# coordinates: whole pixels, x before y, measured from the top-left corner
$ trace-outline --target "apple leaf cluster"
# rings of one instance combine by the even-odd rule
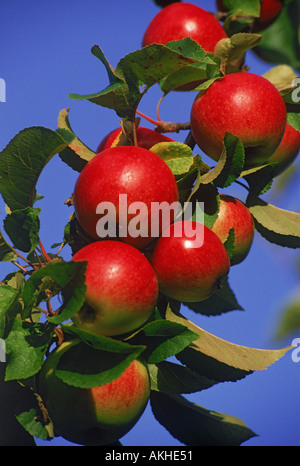
[[[255,349],[230,343],[207,332],[184,317],[184,306],[199,314],[215,316],[235,310],[243,310],[230,286],[228,276],[223,282],[222,287],[206,299],[198,302],[181,302],[160,294],[150,318],[140,327],[120,337],[93,334],[73,324],[72,319],[85,306],[87,262],[66,261],[63,256],[63,247],[70,246],[73,254],[91,242],[73,214],[67,223],[54,253],[45,251],[40,236],[40,210],[38,203],[41,197],[35,189],[41,173],[52,157],[57,156],[73,170],[79,173],[97,155],[73,132],[69,119],[69,108],[59,112],[57,129],[38,127],[25,128],[16,135],[0,153],[0,191],[7,208],[0,240],[0,261],[15,263],[16,271],[0,279],[0,338],[5,342],[6,362],[0,366],[0,441],[2,445],[15,444],[34,445],[34,437],[51,440],[57,433],[38,388],[38,377],[44,361],[53,347],[61,345],[62,341],[76,339],[80,341],[57,365],[56,376],[67,385],[82,389],[105,385],[120,377],[135,359],[142,358],[149,370],[151,385],[150,403],[155,418],[176,438],[187,445],[239,445],[256,435],[243,421],[226,414],[210,411],[187,400],[184,395],[204,390],[224,381],[236,381],[273,364],[287,353],[289,348],[274,350]],[[87,95],[70,94],[71,99],[84,100],[112,110],[121,120],[123,145],[130,145],[139,122],[138,107],[142,97],[157,84],[164,96],[180,87],[192,84],[192,90],[200,97],[227,75],[245,70],[244,63],[248,50],[252,49],[265,60],[276,63],[283,57],[282,65],[277,65],[264,77],[278,89],[287,108],[287,122],[300,133],[299,105],[290,97],[296,87],[292,83],[297,76],[292,67],[299,68],[299,44],[295,44],[294,11],[299,7],[298,2],[286,2],[283,14],[261,34],[250,27],[261,12],[259,0],[237,1],[223,0],[228,12],[224,16],[224,27],[228,37],[218,42],[214,53],[208,53],[194,40],[189,37],[164,44],[152,44],[128,54],[113,68],[98,45],[92,46],[91,53],[105,66],[108,76],[108,85],[98,92]],[[156,132],[161,133],[189,130],[186,142],[160,142],[150,149],[167,164],[176,179],[180,202],[191,202],[195,207],[204,200],[204,224],[212,229],[220,211],[221,193],[237,181],[247,189],[246,205],[253,217],[256,230],[268,241],[287,248],[300,248],[300,213],[283,210],[267,203],[262,197],[272,186],[273,179],[280,175],[278,162],[264,163],[249,167],[246,163],[246,149],[241,139],[228,131],[224,136],[222,155],[211,167],[197,151],[189,126],[157,121]],[[235,231],[231,229],[224,244],[230,259],[234,252]],[[156,2],[161,8],[174,2]],[[289,53],[283,56],[288,37]],[[176,362],[167,361],[172,356]]]

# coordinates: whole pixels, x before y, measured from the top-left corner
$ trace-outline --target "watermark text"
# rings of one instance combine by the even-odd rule
[[[128,237],[135,238],[140,237],[145,238],[149,237],[154,238],[161,236],[168,236],[170,233],[169,225],[175,221],[176,225],[174,232],[176,237],[184,237],[191,241],[189,247],[193,248],[197,248],[202,246],[204,239],[204,202],[197,202],[195,206],[193,203],[186,202],[182,205],[178,202],[174,202],[170,204],[167,202],[152,202],[149,210],[146,203],[140,201],[128,203],[128,199],[127,194],[119,194],[119,201],[118,206],[111,202],[103,202],[99,203],[96,209],[96,214],[101,216],[96,225],[96,232],[99,238],[124,238]],[[193,219],[197,224],[197,228],[190,222],[183,221]],[[179,229],[179,222],[181,226]]]
[[[6,83],[4,79],[2,78],[0,78],[0,102],[6,102]]]

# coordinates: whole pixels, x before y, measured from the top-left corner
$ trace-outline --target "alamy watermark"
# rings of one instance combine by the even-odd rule
[[[0,78],[0,102],[6,102],[6,83],[4,79],[2,78]]]
[[[293,87],[296,87],[292,93],[291,96],[293,102],[295,103],[299,103],[300,101],[300,77],[293,79]]]
[[[291,346],[295,347],[291,354],[292,361],[296,363],[300,362],[300,338],[294,338],[291,344]]]
[[[195,205],[190,202],[186,202],[182,205],[178,202],[174,202],[170,204],[167,202],[152,202],[149,210],[148,206],[143,202],[136,201],[128,204],[127,194],[119,194],[119,203],[117,207],[111,202],[103,202],[99,203],[96,209],[96,214],[101,216],[96,225],[96,232],[99,238],[124,238],[130,236],[131,238],[144,237],[158,238],[160,236],[169,236],[170,231],[167,227],[175,221],[181,221],[181,228],[177,227],[173,230],[176,237],[184,237],[190,240],[189,245],[190,248],[198,248],[202,246],[204,239],[204,202],[197,202]],[[190,222],[183,221],[192,219],[197,223],[197,227]]]
[[[0,338],[0,363],[2,362],[6,362],[6,349],[5,340],[4,340]]]

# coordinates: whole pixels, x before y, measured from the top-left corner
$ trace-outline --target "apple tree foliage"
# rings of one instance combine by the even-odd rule
[[[88,387],[110,382],[121,374],[134,358],[142,356],[148,365],[151,378],[151,408],[155,417],[173,436],[186,445],[239,445],[256,435],[243,421],[230,415],[208,410],[187,400],[184,395],[204,390],[224,381],[237,381],[254,372],[263,370],[285,355],[289,348],[274,350],[255,349],[230,343],[209,333],[183,316],[182,304],[196,313],[214,316],[241,309],[228,280],[210,299],[197,303],[179,303],[162,297],[157,303],[152,319],[141,328],[123,338],[94,336],[69,324],[70,319],[83,306],[85,293],[85,264],[64,260],[62,246],[69,246],[73,253],[88,242],[73,216],[53,247],[56,251],[45,251],[40,237],[39,194],[36,187],[40,174],[52,157],[58,157],[72,170],[79,172],[96,154],[73,133],[69,119],[69,109],[61,109],[58,119],[58,128],[54,129],[39,126],[22,129],[0,152],[0,190],[6,209],[0,241],[0,261],[15,263],[16,271],[0,279],[0,339],[5,342],[6,363],[0,363],[0,445],[35,445],[35,438],[51,440],[55,435],[53,425],[37,389],[36,381],[43,362],[52,345],[73,337],[79,338],[83,349],[92,349],[96,356],[87,369],[79,360],[65,367],[62,362],[57,373],[61,379],[79,387]],[[260,0],[225,0],[224,4],[230,8],[223,25],[229,37],[219,42],[214,54],[206,53],[194,40],[186,39],[162,45],[151,45],[123,56],[114,69],[98,45],[92,47],[91,52],[107,70],[108,80],[99,91],[89,95],[70,95],[70,99],[87,101],[114,111],[122,121],[123,143],[130,144],[139,119],[136,114],[141,98],[158,84],[164,97],[178,86],[201,79],[203,83],[193,91],[202,92],[226,73],[238,71],[237,65],[250,49],[273,66],[266,76],[280,91],[288,110],[288,120],[293,127],[300,131],[299,103],[292,101],[293,83],[300,65],[299,24],[294,24],[300,13],[299,0],[286,1],[283,11],[275,23],[260,34],[251,33],[251,22],[260,12]],[[247,190],[247,205],[252,213],[257,231],[268,241],[285,248],[300,248],[300,214],[280,209],[264,200],[264,193],[271,188],[276,171],[276,164],[266,164],[249,169],[244,169],[244,146],[235,135],[227,133],[224,139],[224,148],[220,161],[209,167],[197,152],[187,125],[175,126],[175,131],[187,131],[186,143],[161,143],[152,148],[169,165],[177,180],[181,200],[196,202],[207,192],[214,200],[214,208],[204,213],[205,223],[212,226],[218,214],[219,190],[241,181]],[[112,363],[104,372],[97,356],[103,356]],[[156,130],[163,132],[172,131],[170,123],[163,123]],[[232,233],[225,244],[230,256],[232,247]],[[162,7],[172,2],[155,2]]]

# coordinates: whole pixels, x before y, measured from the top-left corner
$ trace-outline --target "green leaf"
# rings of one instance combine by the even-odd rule
[[[26,321],[15,319],[8,335],[5,340],[7,357],[7,364],[5,376],[5,381],[24,379],[28,378],[37,373],[40,369],[43,363],[45,353],[53,336],[53,326],[40,323],[33,323]]]
[[[287,123],[291,126],[298,131],[300,131],[300,114],[298,113],[288,113],[287,116]]]
[[[54,131],[43,127],[33,127],[25,129],[18,133],[0,153],[0,192],[5,202],[11,211],[20,210],[33,205],[36,196],[35,189],[39,176],[45,166],[54,155],[64,149],[70,143],[60,135]]]
[[[17,300],[18,302],[19,294],[18,290],[6,284],[0,284],[0,338],[3,338],[4,335],[5,325],[9,317],[9,313],[12,308],[16,308],[15,307]],[[1,354],[1,342],[0,340],[0,356]],[[1,357],[0,360],[1,363]]]
[[[234,228],[231,228],[229,231],[228,236],[225,242],[224,241],[224,245],[230,259],[232,258],[234,252],[235,244],[234,246],[235,238],[235,233]]]
[[[187,393],[185,394],[194,393],[209,388],[218,382],[209,379],[181,365],[166,361],[155,364],[149,364],[148,366],[151,382],[151,389],[157,391],[169,394],[180,394]]]
[[[267,163],[263,165],[244,170],[241,175],[247,182],[249,186],[250,190],[250,197],[256,197],[263,194],[269,190],[272,184],[274,177],[278,175],[278,171],[280,166],[278,163],[272,162],[274,163]]]
[[[260,42],[261,38],[260,34],[240,33],[232,35],[230,38],[221,39],[218,43],[215,48],[214,54],[221,59],[221,68],[225,73],[228,66],[237,60],[243,57],[247,51],[253,48]]]
[[[76,328],[72,328],[71,332],[81,338],[62,355],[56,369],[56,375],[67,384],[78,387],[87,388],[98,386],[109,383],[120,376],[133,360],[139,357],[145,348],[143,345],[131,345],[125,342],[122,342],[109,337],[89,335],[85,332],[80,331],[76,333]],[[63,326],[63,331],[70,331],[70,327]]]
[[[88,100],[93,103],[115,110],[120,117],[129,117],[133,115],[132,111],[136,104],[136,97],[131,95],[129,88],[122,76],[118,76],[112,66],[110,65],[103,52],[98,45],[92,46],[91,53],[97,58],[98,58],[105,67],[108,75],[109,85],[103,90],[99,92],[87,95],[69,94],[69,98],[76,100]]]
[[[228,14],[223,26],[229,37],[237,33],[245,31],[251,30],[254,20],[260,16],[260,12],[261,4],[259,0],[224,0],[224,7],[229,10]]]
[[[130,53],[120,60],[116,68],[117,76],[122,76],[131,91],[138,91],[142,84],[148,88],[159,82],[163,78],[177,70],[197,61],[197,59],[192,57],[187,57],[177,50],[173,50],[166,45],[157,44],[153,44]]]
[[[184,86],[187,84],[191,84],[193,86],[188,86],[188,90],[192,90],[193,87],[198,89],[198,86],[204,81],[220,76],[220,60],[212,54],[206,53],[202,47],[195,41],[190,38],[186,38],[180,40],[169,42],[165,45],[169,48],[180,53],[186,57],[193,59],[195,62],[182,68],[176,70],[168,75],[160,81],[160,87],[163,93],[167,94],[169,92],[179,87]]]
[[[248,428],[244,422],[237,418],[229,415],[209,410],[188,401],[183,397],[179,395],[168,395],[158,392],[153,391],[150,398],[151,406],[154,416],[171,434],[174,437],[184,444],[190,446],[238,446],[256,435],[252,430]]]
[[[284,6],[282,12],[275,22],[261,33],[262,39],[259,45],[254,50],[257,55],[265,61],[271,63],[289,65],[299,71],[300,69],[300,54],[299,23],[300,5],[298,0],[287,3]]]
[[[239,138],[229,133],[226,133],[223,141],[224,145],[224,148],[220,158],[216,166],[209,172],[201,176],[200,182],[203,184],[214,183],[215,186],[222,188],[228,187],[240,176],[244,166],[245,160],[245,153],[243,145]]]
[[[94,103],[114,110],[119,117],[132,120],[135,114],[136,107],[147,89],[157,83],[170,74],[186,66],[195,62],[195,59],[189,58],[161,44],[153,44],[128,54],[120,60],[115,70],[110,66],[100,48],[97,46],[92,47],[92,53],[99,58],[109,72],[110,85],[105,89],[97,93],[86,95],[70,94],[69,97],[78,100],[88,100]]]
[[[53,427],[52,423],[49,418],[46,425],[44,425],[44,421],[42,417],[41,411],[35,406],[27,411],[24,411],[16,415],[16,418],[20,424],[31,436],[45,440],[51,440],[54,436]]]
[[[13,261],[17,258],[17,254],[16,253],[13,249],[11,245],[7,242],[0,230],[0,261],[5,262],[9,262]]]
[[[213,225],[218,216],[219,209],[220,203],[219,198],[219,194],[217,189],[213,183],[205,184],[201,184],[201,175],[199,178],[199,184],[193,195],[189,200],[193,204],[193,214],[192,219],[197,221],[197,211],[203,212],[203,219],[204,223],[208,228],[212,228]]]
[[[48,318],[49,321],[55,324],[58,324],[72,317],[75,313],[79,311],[83,304],[85,299],[85,292],[86,288],[85,281],[86,262],[63,262],[59,261],[49,263],[48,265],[34,272],[26,282],[23,293],[24,307],[24,318],[29,317],[32,308],[37,305],[42,301],[47,299],[48,294],[44,295],[45,289],[51,291],[53,297],[60,292],[62,292],[63,298],[63,302],[60,311],[57,315]]]
[[[59,153],[60,158],[69,166],[76,171],[81,172],[86,163],[90,161],[96,154],[83,143],[74,133],[71,127],[69,119],[69,109],[64,109],[60,111],[58,119],[58,124],[59,128],[68,131],[73,134],[74,138],[70,143],[64,150]]]
[[[291,66],[285,65],[277,65],[266,72],[263,77],[271,82],[278,90],[280,92],[286,89],[293,87],[293,83],[295,78],[297,78],[297,74]]]
[[[213,316],[220,315],[227,312],[238,310],[242,311],[243,309],[238,302],[235,295],[230,286],[227,278],[223,280],[221,289],[219,289],[210,297],[207,300],[195,303],[182,303],[187,307],[197,313],[208,316]]]
[[[13,244],[15,248],[25,252],[31,252],[35,249],[39,242],[39,238],[40,222],[39,216],[41,209],[30,207],[28,207],[22,210],[16,210],[12,212],[8,215],[4,221],[4,227],[6,232]]]
[[[247,16],[259,17],[260,15],[260,10],[261,6],[259,0],[224,0],[223,3],[225,8],[229,10],[232,15]]]
[[[234,381],[244,377],[254,371],[263,370],[285,355],[290,349],[290,347],[277,350],[268,350],[245,347],[226,341],[207,332],[186,319],[182,316],[174,314],[169,307],[166,313],[166,318],[174,322],[180,323],[199,335],[199,340],[195,340],[192,344],[181,353],[176,355],[176,358],[191,369],[213,380],[226,381]]]
[[[135,344],[146,345],[146,348],[143,354],[143,356],[148,363],[155,363],[160,362],[171,356],[177,354],[193,342],[198,336],[197,334],[183,325],[176,323],[161,319],[154,321],[147,324],[132,337],[129,339]]]
[[[164,142],[156,144],[150,150],[162,158],[169,167],[174,175],[175,176],[182,175],[188,173],[193,164],[193,153],[190,147],[182,143],[178,142]]]
[[[268,203],[257,197],[248,197],[246,204],[254,218],[256,230],[267,240],[280,246],[292,248],[300,248],[300,214],[281,209]]]

